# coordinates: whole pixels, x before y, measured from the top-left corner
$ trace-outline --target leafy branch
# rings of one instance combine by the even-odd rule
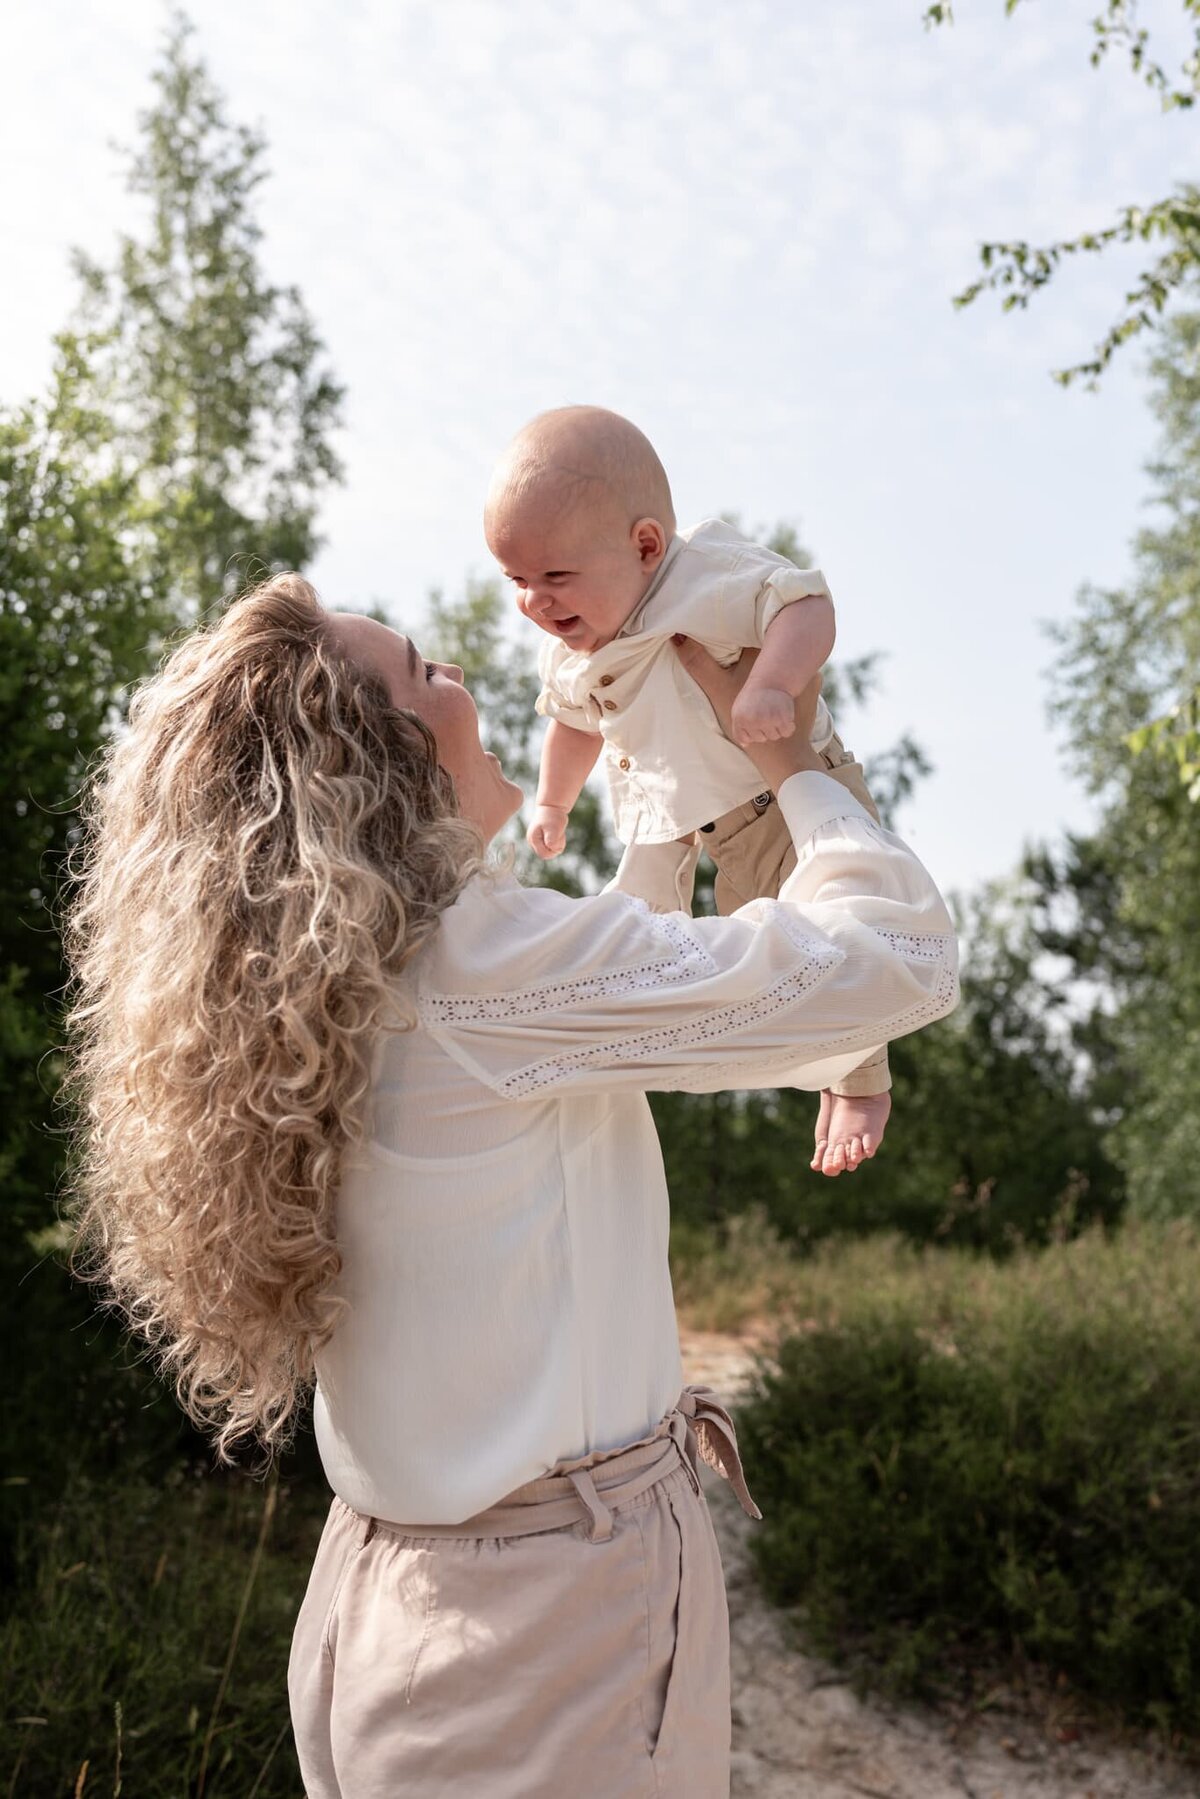
[[[1200,801],[1200,687],[1185,700],[1170,709],[1165,715],[1128,734],[1125,740],[1135,755],[1149,751],[1162,760],[1175,765],[1191,802]]]
[[[1114,244],[1161,244],[1165,246],[1125,294],[1122,309],[1089,358],[1053,374],[1064,387],[1081,378],[1093,386],[1121,345],[1156,324],[1171,298],[1200,265],[1200,188],[1186,183],[1170,195],[1148,205],[1123,207],[1110,225],[1037,247],[1023,240],[983,243],[979,251],[984,273],[955,297],[954,306],[964,308],[985,292],[999,294],[1003,310],[1023,309],[1069,256],[1100,253]],[[1094,40],[1089,61],[1096,68],[1116,50],[1126,53],[1132,73],[1159,96],[1162,111],[1190,110],[1200,94],[1200,0],[1180,0],[1191,25],[1188,50],[1174,76],[1150,51],[1150,33],[1139,21],[1139,0],[1108,0],[1090,21]],[[927,30],[954,23],[951,0],[927,6],[922,18]],[[1005,15],[1011,15],[1024,0],[1004,0]]]

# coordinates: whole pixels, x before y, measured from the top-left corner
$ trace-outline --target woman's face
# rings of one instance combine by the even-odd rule
[[[497,758],[481,746],[477,710],[458,666],[424,661],[412,641],[375,620],[356,614],[331,614],[330,622],[339,647],[355,661],[374,670],[385,682],[394,706],[416,713],[435,735],[439,762],[454,781],[461,814],[477,825],[488,842],[523,803],[523,791],[505,776]]]

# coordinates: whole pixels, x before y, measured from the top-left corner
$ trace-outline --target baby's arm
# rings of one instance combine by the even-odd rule
[[[601,734],[576,729],[553,717],[549,724],[541,756],[537,797],[533,818],[527,833],[527,840],[540,858],[547,859],[561,853],[565,845],[567,819],[599,755],[603,740]]]
[[[820,670],[833,649],[836,634],[833,603],[827,596],[813,595],[783,606],[766,629],[761,650],[733,706],[731,733],[740,746],[792,736],[794,728],[794,701]]]

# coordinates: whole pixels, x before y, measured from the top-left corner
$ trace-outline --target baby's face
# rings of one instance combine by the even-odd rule
[[[489,548],[514,586],[519,610],[534,623],[575,650],[590,653],[611,641],[634,612],[662,558],[662,548],[650,548],[635,527],[627,533],[581,508],[572,514],[541,515],[528,504],[517,513],[503,512],[487,522]]]

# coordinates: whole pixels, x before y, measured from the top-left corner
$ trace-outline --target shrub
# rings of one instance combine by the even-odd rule
[[[1032,1658],[1136,1718],[1195,1734],[1200,1726],[1200,1232],[1183,1226],[1130,1228],[1111,1241],[1096,1233],[1000,1264],[951,1252],[918,1252],[891,1241],[854,1244],[796,1267],[793,1290],[805,1327],[786,1339],[739,1418],[749,1480],[766,1518],[753,1547],[768,1592],[780,1602],[801,1605],[809,1632],[825,1650],[856,1655],[888,1683],[909,1690],[944,1686],[950,1670],[998,1654]]]

